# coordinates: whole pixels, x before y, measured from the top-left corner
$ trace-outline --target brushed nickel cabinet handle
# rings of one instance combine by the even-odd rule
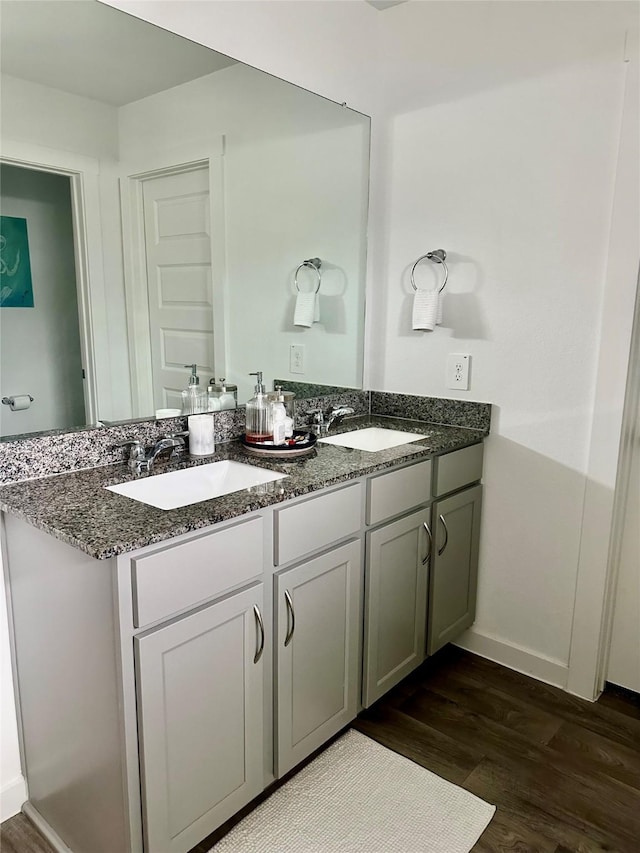
[[[263,653],[265,641],[265,633],[263,620],[259,608],[255,604],[253,608],[257,626],[260,633],[260,637],[254,658],[254,664],[257,664]]]
[[[439,518],[443,526],[445,533],[445,540],[442,546],[438,551],[438,556],[442,555],[445,550],[447,546],[449,537],[448,530],[444,516],[440,513]]]
[[[284,593],[288,614],[288,628],[284,643],[285,648],[291,642],[295,628],[295,616],[292,599],[289,591],[285,589]]]
[[[431,555],[433,542],[432,535],[429,527],[427,523],[423,521],[423,526],[428,535],[429,545],[427,553],[422,560],[422,564],[424,565],[428,562]]]

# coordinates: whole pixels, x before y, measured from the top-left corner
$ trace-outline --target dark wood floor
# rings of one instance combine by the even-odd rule
[[[523,853],[593,853],[601,851],[640,853],[640,700],[633,694],[609,687],[597,703],[590,703],[456,648],[447,647],[357,719],[356,729],[498,807],[492,822],[473,849],[473,853],[497,853],[502,850]],[[2,824],[1,845],[3,853],[52,853],[51,848],[21,815]],[[220,830],[191,852],[204,853],[220,835]]]

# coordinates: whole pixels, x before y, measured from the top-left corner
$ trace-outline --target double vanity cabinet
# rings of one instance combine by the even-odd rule
[[[24,809],[63,850],[78,853],[122,852],[185,853],[340,730],[445,643],[459,635],[474,619],[481,498],[482,442],[431,458],[424,453],[404,456],[398,464],[107,559],[97,560],[7,512],[5,529],[24,762],[31,799]]]

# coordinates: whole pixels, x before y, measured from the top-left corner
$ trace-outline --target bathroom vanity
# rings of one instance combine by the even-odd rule
[[[217,455],[285,473],[284,479],[165,513],[104,488],[131,476],[124,466],[110,466],[11,485],[1,491],[24,765],[31,797],[24,809],[60,848],[79,853],[137,852],[184,853],[335,734],[445,643],[459,635],[474,619],[482,485],[483,432],[422,423],[425,439],[377,453],[319,444],[311,457],[288,462],[248,458],[236,441],[223,446]]]

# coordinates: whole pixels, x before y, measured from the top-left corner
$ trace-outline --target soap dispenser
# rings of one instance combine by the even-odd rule
[[[197,364],[184,365],[192,369],[189,379],[188,387],[182,391],[182,415],[189,415],[207,412],[208,408],[208,400],[206,390],[199,385],[199,378],[197,374]]]
[[[248,374],[256,376],[257,380],[254,396],[246,403],[246,423],[245,440],[252,443],[263,443],[272,439],[272,417],[271,404],[262,381],[262,371]]]
[[[275,400],[271,401],[272,415],[273,441],[274,445],[284,445],[286,440],[286,423],[287,415],[284,403],[284,397],[281,386],[276,386],[276,390]]]

